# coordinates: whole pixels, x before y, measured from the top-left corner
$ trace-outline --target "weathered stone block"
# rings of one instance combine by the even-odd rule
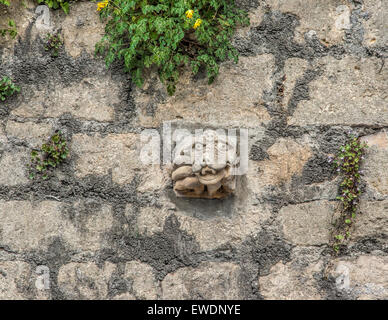
[[[182,76],[175,95],[167,98],[165,102],[161,103],[155,102],[153,95],[146,95],[147,90],[136,89],[135,100],[139,110],[139,120],[142,125],[148,127],[159,127],[163,121],[172,120],[178,118],[188,121],[195,119],[199,123],[225,126],[255,127],[270,120],[270,116],[264,106],[262,95],[265,90],[270,90],[272,86],[271,76],[274,69],[274,57],[270,55],[261,55],[254,57],[241,57],[237,65],[231,62],[224,63],[221,67],[219,76],[213,84],[209,86],[206,79],[201,79],[194,82],[187,72]],[[150,105],[156,104],[155,114],[147,116],[147,109]],[[164,92],[164,87],[160,91]]]
[[[363,10],[368,13],[369,18],[362,22],[365,28],[364,43],[365,45],[374,47],[379,46],[385,46],[388,42],[388,38],[386,21],[388,14],[388,2],[384,0],[365,0],[363,3]]]
[[[95,44],[101,39],[104,34],[104,25],[100,20],[98,12],[96,10],[96,4],[91,2],[83,2],[71,7],[71,14],[67,15],[62,25],[64,44],[67,52],[76,59],[82,52],[84,50],[91,55],[93,55],[95,51]]]
[[[49,93],[46,101],[45,102],[48,107],[45,111],[45,115],[48,117],[58,117],[65,113],[70,113],[76,117],[81,119],[101,121],[110,121],[114,119],[114,105],[120,102],[120,95],[121,85],[112,80],[108,75],[100,75],[97,77],[89,78],[85,78],[80,82],[69,86],[56,88]]]
[[[229,300],[241,299],[242,295],[240,292],[238,282],[239,284],[240,267],[232,263],[205,262],[200,264],[199,268],[182,268],[172,273],[168,274],[162,282],[162,299],[170,300],[189,299]]]
[[[279,213],[279,219],[282,225],[285,239],[295,244],[304,246],[309,245],[320,245],[329,243],[330,239],[331,221],[334,211],[335,204],[328,201],[315,201],[294,205],[290,205],[282,208]]]
[[[388,196],[388,132],[382,131],[376,134],[364,137],[363,136],[363,140],[367,143],[369,147],[366,154],[365,159],[365,164],[364,168],[365,174],[365,181],[367,182],[367,186],[379,197],[384,197]]]
[[[28,298],[25,293],[23,289],[27,289],[31,281],[31,270],[29,264],[19,261],[0,261],[0,300],[15,300],[26,299]]]
[[[290,139],[280,138],[277,142],[270,147],[267,152],[269,159],[257,162],[253,161],[249,161],[249,171],[247,175],[247,181],[248,188],[255,192],[259,192],[265,187],[269,185],[278,185],[284,183],[289,183],[294,175],[301,174],[305,164],[312,155],[311,150],[307,144],[303,145]]]
[[[351,7],[348,3],[341,0],[270,0],[265,2],[270,6],[272,10],[278,10],[285,13],[293,13],[299,17],[300,24],[296,30],[296,40],[299,42],[303,42],[305,33],[313,30],[320,41],[327,45],[339,44],[343,39],[346,29],[350,29],[350,19]]]
[[[120,184],[130,183],[134,177],[135,171],[134,170],[140,167],[138,138],[136,134],[121,134],[115,135],[111,134],[105,137],[99,135],[89,136],[82,134],[76,134],[72,140],[72,150],[77,156],[75,167],[77,177],[84,177],[88,175],[107,175],[111,170],[113,182]]]
[[[59,290],[63,293],[66,299],[106,299],[108,295],[108,289],[109,281],[116,269],[115,265],[109,262],[107,262],[100,268],[95,264],[91,262],[83,263],[76,263],[72,262],[61,267],[58,272],[58,277],[57,281]]]
[[[317,288],[317,284],[314,279],[314,272],[319,272],[321,268],[320,263],[312,264],[306,268],[298,269],[292,268],[291,264],[284,264],[280,261],[270,269],[270,275],[259,277],[260,292],[265,299],[274,300],[320,300],[322,297]]]
[[[361,213],[356,216],[355,223],[355,228],[352,234],[352,240],[356,241],[361,238],[365,237],[384,238],[388,235],[388,200],[383,201],[362,201],[360,208]]]
[[[148,166],[144,166],[142,169],[142,174],[139,185],[136,191],[143,192],[150,192],[163,190],[171,181],[170,176],[165,168],[162,168],[158,165],[152,165]]]
[[[137,299],[145,300],[153,300],[158,299],[160,294],[160,290],[159,285],[155,278],[152,267],[146,264],[135,261],[127,262],[125,266],[124,277],[132,283],[132,290]]]
[[[309,93],[310,99],[301,101],[298,105],[293,116],[289,118],[288,124],[293,125],[335,125],[333,124],[386,126],[388,123],[387,100],[388,96],[388,82],[386,81],[388,69],[387,65],[381,69],[381,60],[376,58],[367,58],[359,59],[351,57],[346,57],[340,60],[330,57],[325,57],[321,61],[324,73],[309,84]]]
[[[221,212],[216,212],[214,216],[207,217],[202,219],[194,216],[190,216],[180,211],[176,210],[172,211],[168,209],[176,207],[166,201],[164,208],[160,209],[153,207],[143,208],[137,216],[137,226],[138,230],[141,234],[149,236],[158,232],[162,232],[166,220],[171,214],[175,214],[180,224],[180,228],[192,236],[199,244],[202,251],[213,250],[227,244],[232,244],[236,245],[241,243],[248,237],[259,232],[264,224],[271,214],[269,208],[262,206],[248,206],[235,209],[229,217],[228,215],[222,216]],[[129,206],[127,210],[131,210]],[[217,213],[221,214],[217,217]]]
[[[336,280],[336,286],[338,291],[348,294],[354,299],[362,300],[379,299],[388,299],[388,256],[371,256],[363,255],[356,258],[341,258],[334,260],[331,273]]]
[[[19,150],[16,150],[11,152],[6,152],[1,156],[0,161],[0,185],[6,185],[11,186],[28,183],[27,164],[29,160],[29,156],[27,152]]]
[[[0,217],[2,228],[0,235],[0,243],[15,251],[46,250],[54,238],[60,238],[69,245],[69,250],[83,250],[87,251],[97,250],[101,247],[100,238],[101,234],[112,226],[113,220],[111,208],[107,206],[103,206],[98,210],[84,219],[79,223],[74,223],[69,219],[64,217],[61,212],[61,203],[53,201],[44,201],[36,203],[32,203],[28,201],[10,201],[8,202],[0,201]]]
[[[47,141],[48,141],[50,137],[53,133],[52,126],[48,124],[44,123],[40,123],[26,122],[23,123],[9,120],[7,123],[6,128],[6,133],[9,138],[15,138],[21,140],[26,143],[31,147],[40,149],[41,145]]]

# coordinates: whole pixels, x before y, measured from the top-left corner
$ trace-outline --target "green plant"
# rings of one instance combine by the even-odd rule
[[[15,22],[13,19],[9,19],[8,22],[8,27],[3,29],[0,29],[0,36],[6,36],[8,33],[13,40],[17,35],[16,23]],[[7,0],[0,0],[0,5],[10,6],[10,2]]]
[[[3,29],[0,29],[0,35],[2,36],[6,36],[8,34],[12,39],[16,38],[17,34],[18,34],[15,22],[15,21],[11,19],[9,20],[8,21],[8,27]]]
[[[53,34],[49,33],[46,35],[45,42],[46,40],[45,46],[45,50],[47,51],[51,51],[51,55],[54,57],[57,57],[59,52],[59,48],[63,45],[63,42],[59,34]]]
[[[0,99],[1,101],[5,101],[8,97],[12,96],[15,92],[20,92],[20,87],[15,84],[9,77],[5,76],[0,80]]]
[[[38,4],[44,3],[45,4],[50,8],[55,9],[62,8],[62,9],[67,15],[69,12],[69,1],[67,0],[37,0]]]
[[[361,142],[360,138],[350,135],[346,144],[340,148],[339,152],[335,158],[329,158],[329,162],[333,162],[337,170],[343,177],[340,187],[340,195],[336,198],[341,201],[341,214],[335,223],[334,237],[333,242],[334,242],[333,247],[336,252],[338,252],[340,248],[350,237],[351,228],[359,208],[359,204],[361,193],[361,187],[360,187],[362,171],[360,169],[362,165],[366,150],[368,144]]]
[[[46,180],[48,177],[50,172],[54,169],[59,165],[68,157],[69,151],[67,147],[67,143],[59,130],[50,138],[49,142],[42,145],[40,150],[32,150],[31,154],[30,175],[30,179],[34,179],[37,174],[42,174],[42,179]]]
[[[114,61],[123,61],[126,71],[131,73],[133,82],[139,86],[143,85],[143,74],[146,68],[156,67],[160,80],[166,85],[168,93],[172,95],[175,91],[180,72],[184,66],[190,66],[193,74],[197,74],[201,67],[206,70],[209,82],[211,84],[219,73],[219,64],[227,59],[233,59],[237,64],[238,58],[238,53],[231,43],[232,37],[238,25],[249,25],[249,19],[246,12],[237,8],[234,0],[110,0],[106,0],[99,3],[97,9],[100,13],[102,20],[106,21],[105,35],[96,46],[96,53],[104,55],[107,66],[111,65]]]

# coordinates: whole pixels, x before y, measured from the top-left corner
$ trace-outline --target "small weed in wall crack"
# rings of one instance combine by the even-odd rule
[[[340,216],[334,223],[333,240],[332,238],[333,248],[337,255],[340,250],[341,246],[344,246],[346,242],[350,237],[350,231],[359,208],[360,197],[362,192],[360,187],[361,177],[361,168],[367,147],[366,143],[361,142],[360,138],[350,135],[346,144],[341,147],[336,157],[330,157],[328,162],[332,162],[337,169],[337,171],[344,177],[340,186],[340,195],[336,198],[341,201]]]
[[[67,143],[60,132],[58,130],[50,139],[47,143],[43,144],[40,150],[34,150],[31,152],[30,175],[29,174],[30,179],[34,179],[37,175],[41,175],[43,180],[48,179],[49,173],[64,161],[68,157],[69,151],[67,147]]]
[[[0,35],[4,37],[8,34],[12,39],[15,39],[18,33],[17,31],[16,24],[14,20],[10,19],[9,21],[8,19],[8,27],[3,29],[0,29]]]
[[[45,50],[51,52],[51,56],[53,57],[57,57],[59,52],[60,47],[63,45],[63,42],[59,34],[54,34],[48,33],[45,38]]]
[[[5,101],[8,97],[12,96],[15,92],[20,92],[20,87],[17,86],[9,77],[5,76],[0,80],[0,99],[1,101]]]

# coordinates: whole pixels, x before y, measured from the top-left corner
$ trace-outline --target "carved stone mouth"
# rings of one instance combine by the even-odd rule
[[[215,170],[213,170],[209,168],[210,169],[205,170],[205,175],[202,175],[198,174],[198,178],[201,183],[207,185],[211,185],[216,184],[222,180],[225,176],[226,175],[226,171],[224,170],[214,173],[208,173]]]

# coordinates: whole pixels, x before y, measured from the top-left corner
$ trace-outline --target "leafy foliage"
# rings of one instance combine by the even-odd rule
[[[36,1],[40,4],[43,3],[47,5],[50,8],[55,9],[62,8],[62,9],[67,15],[69,12],[69,1],[67,0],[38,0]]]
[[[63,45],[63,42],[59,34],[52,34],[48,33],[46,36],[45,40],[46,40],[45,46],[45,50],[47,51],[51,51],[51,55],[54,57],[57,57],[59,52],[59,48]]]
[[[5,36],[8,34],[12,39],[16,38],[16,37],[18,33],[16,28],[16,24],[14,20],[13,19],[9,19],[11,20],[8,20],[8,27],[3,29],[0,29],[0,34],[1,36]]]
[[[334,164],[343,177],[340,187],[340,191],[341,195],[336,198],[341,201],[341,215],[335,224],[334,246],[333,247],[336,252],[338,252],[340,247],[346,240],[350,238],[350,230],[358,210],[361,193],[361,189],[360,185],[361,181],[361,168],[367,146],[366,143],[362,143],[359,138],[353,136],[349,136],[348,141],[345,145],[341,147],[336,157],[328,160],[333,162]]]
[[[33,150],[31,153],[30,176],[30,179],[34,179],[37,174],[42,175],[42,179],[45,180],[49,177],[49,173],[64,161],[68,157],[69,151],[67,147],[67,143],[60,132],[58,131],[50,138],[49,142],[42,145],[41,150]]]
[[[249,25],[249,19],[247,13],[237,8],[234,0],[111,0],[98,3],[98,10],[102,19],[106,22],[105,35],[96,47],[96,52],[104,55],[108,67],[115,61],[123,61],[127,72],[131,73],[133,82],[141,87],[143,83],[143,74],[146,68],[156,67],[160,79],[167,87],[168,94],[172,95],[175,91],[181,69],[185,66],[189,66],[195,75],[202,66],[206,70],[209,82],[213,82],[218,74],[220,62],[230,59],[238,62],[238,53],[231,43],[231,39],[238,25]]]
[[[15,22],[13,19],[9,19],[8,22],[8,27],[3,29],[0,29],[0,36],[6,36],[8,33],[13,40],[17,35],[16,23]],[[0,5],[10,6],[10,2],[7,0],[0,0]]]
[[[0,99],[1,101],[5,101],[8,97],[12,96],[15,92],[20,92],[20,87],[17,86],[9,77],[5,76],[0,80]]]

